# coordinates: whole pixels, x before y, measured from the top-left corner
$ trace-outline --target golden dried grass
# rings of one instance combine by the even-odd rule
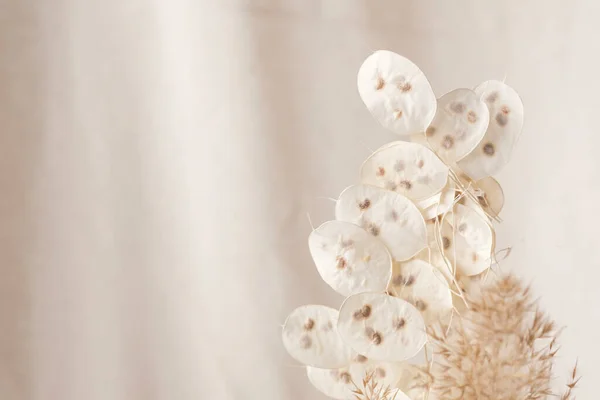
[[[428,328],[431,354],[430,363],[419,368],[419,374],[414,377],[413,387],[422,388],[422,398],[433,400],[538,400],[552,398],[564,400],[574,400],[574,390],[580,379],[576,364],[569,376],[564,393],[557,393],[552,390],[553,370],[558,349],[557,341],[560,331],[556,324],[545,312],[541,311],[536,301],[532,299],[530,289],[513,275],[506,275],[495,279],[478,290],[476,294],[464,293],[470,307],[461,316],[455,317],[450,325],[445,326],[441,324]],[[388,392],[378,386],[371,376],[362,383],[372,391],[357,389],[355,393],[357,400],[392,400]]]

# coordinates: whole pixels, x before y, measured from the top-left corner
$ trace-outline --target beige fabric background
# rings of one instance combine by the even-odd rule
[[[411,58],[427,73],[437,94],[462,86],[471,87],[484,80],[504,78],[522,94],[526,108],[526,129],[511,163],[499,176],[508,200],[499,232],[500,246],[515,246],[506,265],[532,280],[544,306],[565,326],[560,372],[566,371],[579,355],[584,378],[578,398],[592,400],[600,356],[599,229],[600,171],[598,116],[600,109],[599,6],[595,0],[434,1],[302,0],[227,1],[169,0],[0,0],[0,398],[10,400],[239,400],[322,399],[307,383],[303,371],[282,350],[278,330],[289,310],[308,302],[337,306],[341,299],[320,281],[309,257],[307,211],[317,224],[333,216],[333,203],[321,197],[334,197],[356,178],[357,167],[371,149],[394,138],[370,118],[355,90],[355,74],[362,60],[374,49],[387,48]]]

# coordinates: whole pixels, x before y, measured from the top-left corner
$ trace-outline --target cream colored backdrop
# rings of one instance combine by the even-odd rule
[[[499,177],[508,198],[498,246],[512,245],[514,250],[506,265],[532,280],[543,304],[568,330],[564,332],[560,374],[579,357],[584,377],[579,399],[597,398],[594,383],[599,370],[600,264],[598,205],[600,201],[600,81],[599,8],[597,1],[515,0],[506,1],[246,0],[0,0],[0,398],[10,400],[281,400],[314,400],[322,398],[308,385],[303,372],[282,350],[279,331],[286,314],[298,305],[314,302],[337,306],[341,299],[319,280],[307,250],[308,211],[316,224],[334,216],[331,198],[356,179],[357,168],[372,148],[395,138],[370,118],[355,89],[355,74],[361,62],[373,49],[386,48],[410,57],[427,73],[438,95],[456,87],[471,87],[485,79],[504,79],[521,93],[526,107],[526,128],[512,161]]]

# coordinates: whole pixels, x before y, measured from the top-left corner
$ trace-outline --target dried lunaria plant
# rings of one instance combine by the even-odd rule
[[[339,310],[321,305],[306,305],[293,310],[283,326],[283,344],[291,356],[306,366],[309,381],[321,392],[334,399],[374,400],[439,399],[543,399],[554,395],[569,400],[579,379],[575,368],[562,396],[551,392],[552,367],[558,347],[556,324],[531,301],[529,290],[515,277],[489,273],[511,249],[496,251],[494,225],[504,204],[503,190],[493,176],[507,163],[523,126],[523,105],[517,93],[502,81],[487,81],[473,89],[457,89],[437,98],[422,71],[409,60],[389,51],[377,51],[366,59],[358,72],[358,91],[369,111],[382,125],[399,135],[401,139],[381,146],[363,164],[356,183],[342,191],[335,205],[335,218],[312,230],[308,247],[320,276],[330,287],[346,298]],[[415,363],[412,357],[425,350],[426,364]]]

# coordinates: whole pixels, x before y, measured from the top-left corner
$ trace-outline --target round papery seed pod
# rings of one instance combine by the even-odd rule
[[[394,295],[411,303],[420,311],[427,325],[434,323],[447,318],[451,312],[453,307],[451,291],[444,275],[437,269],[425,261],[417,259],[413,259],[408,261],[400,263],[395,263],[389,289]]]
[[[336,204],[335,212],[337,220],[349,222],[360,226],[368,232],[382,241],[388,249],[394,260],[407,260],[427,246],[426,228],[424,220],[418,208],[407,198],[397,193],[367,185],[355,185],[347,188],[341,193]]]
[[[421,144],[406,142],[394,142],[375,152],[363,163],[361,170],[361,183],[395,191],[414,201],[424,200],[441,192],[448,180],[448,167],[430,150]]]
[[[338,331],[343,340],[356,351],[372,360],[397,362],[409,359],[419,352],[426,342],[425,324],[419,311],[411,304],[401,299],[378,293],[362,293],[348,297],[341,307],[338,322]],[[372,310],[369,318],[357,318],[357,311],[361,310],[368,305]],[[398,322],[402,320],[403,324]]]
[[[457,164],[468,175],[476,181],[489,176],[496,175],[510,159],[515,144],[522,130],[523,124],[523,104],[518,94],[509,86],[502,82],[492,80],[480,84],[474,91],[486,104],[489,110],[490,120],[486,133],[476,148]]]
[[[430,84],[421,70],[409,60],[399,55],[389,51],[379,50],[368,57],[359,69],[357,80],[358,90],[361,98],[375,119],[385,127],[402,136],[406,137],[415,132],[423,132],[435,115],[436,107],[436,99]]]
[[[453,239],[451,246],[443,253],[449,258],[455,259],[458,270],[461,274],[469,276],[479,274],[491,266],[491,257],[493,253],[495,245],[495,234],[489,222],[476,211],[460,204],[457,204],[452,213],[448,214],[444,220],[452,227]]]
[[[328,221],[314,230],[309,237],[309,249],[318,271],[323,280],[339,293],[345,296],[366,291],[383,292],[387,287],[391,276],[392,264],[391,257],[385,245],[379,239],[358,226],[348,222],[340,221]]]
[[[429,131],[433,129],[433,133],[426,136],[431,149],[443,160],[450,165],[461,159],[474,150],[484,136],[489,122],[489,113],[486,105],[475,92],[469,89],[456,89],[446,94],[437,100],[438,104],[436,114],[430,126]]]
[[[294,310],[287,318],[282,331],[282,337],[284,346],[290,355],[300,363],[320,368],[339,368],[350,364],[357,354],[347,345],[343,341],[336,329],[338,318],[338,311],[329,307],[318,305],[305,305]]]

